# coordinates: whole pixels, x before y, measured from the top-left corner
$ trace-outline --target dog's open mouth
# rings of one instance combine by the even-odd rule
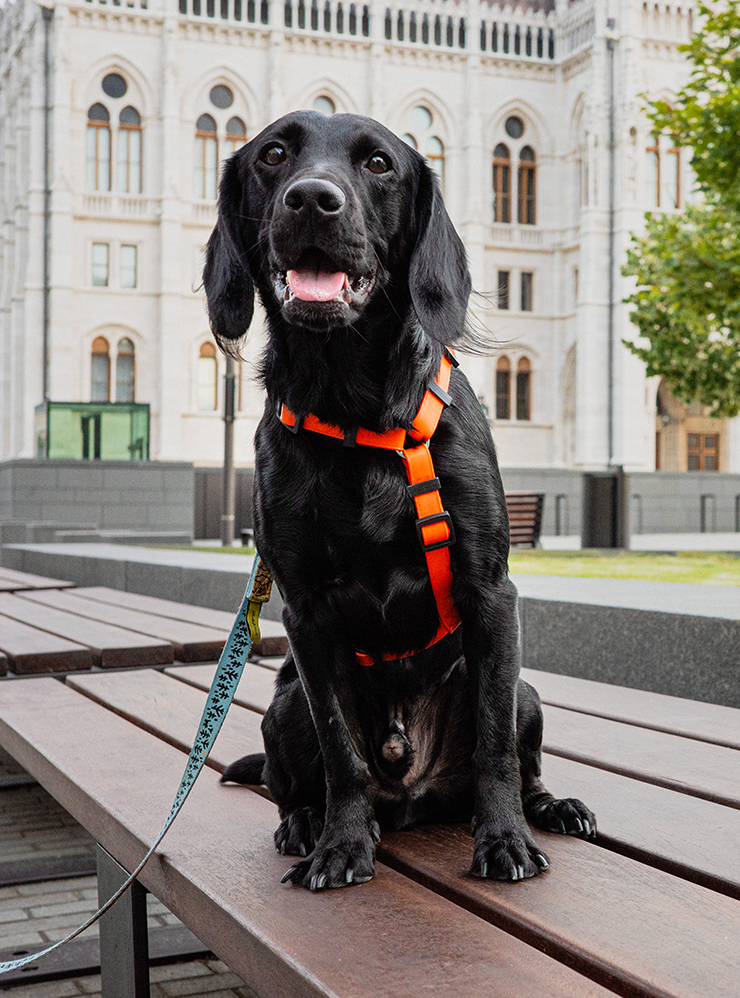
[[[307,303],[327,304],[336,303],[340,305],[355,306],[360,305],[368,295],[374,283],[374,274],[353,275],[344,271],[329,255],[317,248],[310,248],[303,253],[292,268],[277,272],[275,276],[275,290],[278,298],[286,305],[296,300]]]

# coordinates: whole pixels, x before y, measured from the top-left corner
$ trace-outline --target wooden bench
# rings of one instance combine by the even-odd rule
[[[174,662],[212,661],[219,655],[233,622],[232,613],[99,587],[61,589],[50,586],[55,581],[39,579],[39,584],[32,586],[29,581],[39,577],[27,576],[13,583],[22,588],[11,592],[0,591],[0,676],[10,671],[16,674],[89,670],[93,665],[105,668],[162,665]],[[266,655],[285,654],[288,642],[281,623],[265,620],[262,626],[263,638],[254,651]]]
[[[599,815],[598,844],[535,832],[553,862],[545,875],[516,885],[478,881],[467,876],[472,846],[468,827],[448,825],[382,835],[376,879],[362,887],[316,895],[278,883],[291,859],[277,855],[271,842],[278,812],[261,791],[217,783],[226,763],[261,746],[260,719],[269,701],[274,673],[267,663],[247,666],[238,694],[202,775],[162,847],[140,876],[143,883],[263,998],[332,995],[355,998],[436,994],[457,998],[484,995],[549,998],[618,994],[632,998],[737,998],[740,975],[740,806],[736,765],[740,751],[730,743],[740,729],[740,711],[684,702],[544,674],[526,675],[543,689],[546,713],[544,777],[556,794],[583,796]],[[139,861],[161,825],[179,781],[215,666],[199,665],[122,672],[81,674],[5,684],[0,709],[0,743],[129,870]],[[114,959],[106,946],[103,926],[102,959]],[[143,990],[116,991],[141,998]]]
[[[535,548],[539,543],[545,495],[541,493],[515,491],[505,493],[506,504],[509,521],[510,543],[512,547]]]

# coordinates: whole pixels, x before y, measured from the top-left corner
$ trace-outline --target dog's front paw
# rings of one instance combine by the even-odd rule
[[[475,831],[475,846],[471,874],[481,878],[506,881],[518,881],[533,877],[539,874],[549,866],[549,859],[530,836],[525,826],[521,828],[516,826],[501,829],[479,824]]]
[[[288,813],[274,834],[275,845],[280,854],[306,856],[313,851],[323,829],[323,816],[317,809],[310,807],[296,809]]]
[[[597,828],[595,815],[582,801],[573,798],[557,799],[548,797],[533,802],[525,808],[525,814],[532,823],[542,830],[581,837],[585,839],[595,838]]]
[[[369,881],[374,876],[374,858],[376,845],[379,839],[379,827],[373,820],[368,827],[352,831],[348,829],[338,830],[333,833],[325,831],[319,840],[313,853],[304,860],[290,868],[281,879],[281,883],[291,882],[314,891],[330,888],[337,888]]]

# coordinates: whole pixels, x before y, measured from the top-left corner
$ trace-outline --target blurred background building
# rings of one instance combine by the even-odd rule
[[[682,406],[621,344],[636,335],[622,300],[631,288],[620,272],[631,231],[639,231],[646,209],[678,210],[692,188],[687,152],[650,133],[640,94],[668,98],[687,80],[688,66],[676,47],[691,36],[695,5],[618,0],[560,0],[501,6],[473,0],[401,0],[395,4],[308,0],[59,0],[45,9],[30,0],[16,0],[0,10],[0,459],[43,456],[151,458],[221,464],[220,414],[224,363],[209,334],[200,282],[204,246],[214,222],[219,164],[273,119],[296,108],[367,114],[380,120],[425,154],[440,177],[450,213],[465,242],[476,288],[488,295],[473,307],[501,345],[493,358],[467,358],[463,364],[489,414],[502,465],[546,469],[594,469],[617,463],[631,470],[740,470],[739,421],[708,420],[701,406]],[[255,322],[237,385],[236,461],[248,465],[263,400],[252,376],[263,333]]]

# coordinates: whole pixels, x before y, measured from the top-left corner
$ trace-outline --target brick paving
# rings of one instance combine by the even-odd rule
[[[61,939],[97,909],[97,887],[95,875],[0,887],[0,949],[39,948]],[[95,842],[40,786],[31,785],[0,790],[0,862],[94,852]],[[258,998],[257,994],[213,956],[209,959],[183,961],[150,968],[151,998]],[[73,998],[80,995],[101,998],[100,975],[90,975],[60,980],[26,984],[3,984],[0,977],[0,992],[7,992],[10,998]],[[178,919],[153,896],[147,895],[148,924],[150,928],[180,924]],[[0,749],[0,773],[13,773],[22,770]],[[98,935],[98,926],[94,924],[79,938]]]

